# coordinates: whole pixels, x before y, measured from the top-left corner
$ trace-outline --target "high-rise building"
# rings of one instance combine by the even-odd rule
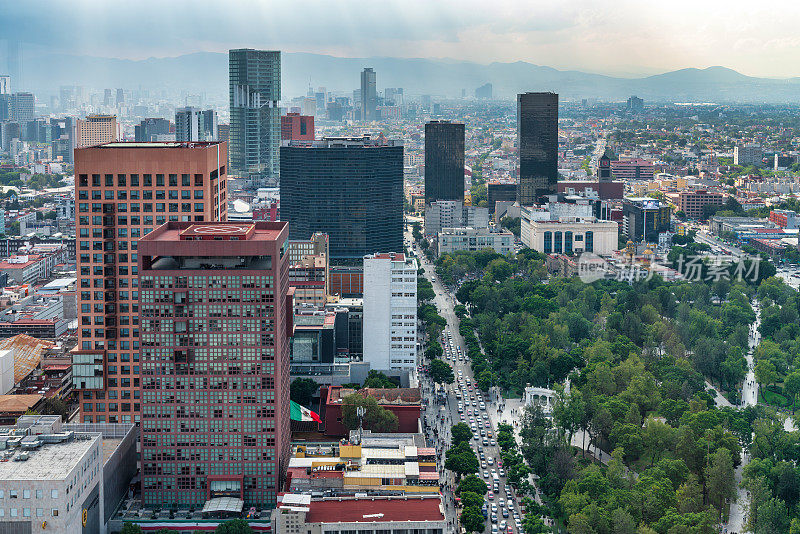
[[[558,94],[548,92],[538,93],[529,92],[517,95],[517,139],[519,151],[519,187],[518,200],[521,205],[531,205],[538,202],[544,195],[555,194],[558,177]]]
[[[7,39],[7,62],[9,74],[14,81],[17,90],[23,89],[23,64],[22,51],[18,41],[11,39]]]
[[[77,148],[83,148],[113,142],[118,140],[118,128],[116,116],[112,115],[89,115],[85,120],[77,119]]]
[[[403,88],[386,88],[384,91],[384,105],[391,106],[402,106],[404,103],[404,93]]]
[[[637,113],[642,112],[644,108],[644,100],[636,96],[632,96],[628,98],[627,103],[626,109],[630,112]]]
[[[51,118],[50,121],[52,131],[51,136],[53,143],[53,158],[61,157],[64,162],[73,163],[73,152],[76,146],[76,119],[72,117],[65,117],[63,118]]]
[[[177,504],[202,508],[205,502],[220,498],[242,499],[245,508],[254,507],[260,511],[274,507],[289,459],[290,448],[289,409],[289,340],[293,326],[293,310],[288,273],[289,262],[284,250],[289,227],[283,222],[227,223],[168,222],[139,240],[139,272],[142,391],[142,486],[144,506],[164,508]]]
[[[203,110],[193,107],[176,108],[175,117],[175,127],[176,141],[183,142],[210,141],[218,141],[218,126],[217,115],[214,110]]]
[[[10,94],[8,117],[9,115],[9,120],[22,122],[33,121],[35,114],[35,98],[32,93],[24,92],[19,92]]]
[[[135,126],[135,142],[147,142],[160,141],[159,136],[169,135],[171,132],[171,125],[169,120],[161,118],[146,118],[140,122],[140,124]]]
[[[292,140],[315,140],[314,121],[314,117],[302,115],[298,113],[288,113],[281,117],[281,141]]]
[[[140,422],[139,338],[138,240],[168,221],[203,222],[226,220],[226,145],[221,143],[184,143],[169,142],[145,145],[130,143],[112,143],[75,150],[77,262],[79,281],[78,307],[79,313],[78,343],[73,354],[73,385],[81,394],[80,422]]]
[[[11,77],[8,75],[0,75],[0,95],[6,95],[11,94]]]
[[[364,361],[370,363],[370,368],[383,371],[413,370],[416,366],[417,346],[417,264],[415,259],[405,257],[404,253],[383,253],[364,256],[364,296],[363,341]]]
[[[759,166],[763,164],[763,150],[761,145],[757,143],[744,143],[746,144],[734,146],[734,165],[747,166]]]
[[[248,178],[253,186],[258,186],[276,182],[279,175],[280,123],[280,110],[277,105],[281,97],[281,65],[280,52],[248,49],[229,50],[230,102],[230,152],[231,172]]]
[[[112,106],[114,105],[112,89],[106,88],[104,91],[103,105],[106,106]]]
[[[365,68],[361,74],[361,121],[372,121],[378,119],[376,112],[377,108],[376,74],[373,68]]]
[[[465,127],[464,123],[457,123],[443,120],[427,122],[425,126],[425,200],[426,204],[441,200],[464,201],[464,187]]]
[[[493,87],[491,83],[487,83],[475,89],[475,97],[482,99],[491,99],[493,95],[492,96]]]
[[[117,88],[116,91],[116,103],[117,105],[121,104],[125,102],[125,98],[124,91],[122,88]]]
[[[281,219],[290,222],[290,238],[295,239],[307,239],[317,232],[328,233],[330,240],[330,258],[335,259],[360,259],[366,254],[402,250],[403,164],[403,147],[398,141],[364,138],[328,138],[318,141],[285,141],[280,152],[281,170],[280,197],[281,205]]]
[[[623,217],[622,226],[620,232],[631,240],[636,241],[644,240],[652,242],[657,242],[659,233],[668,232],[670,228],[671,215],[672,209],[668,204],[657,199],[646,197],[628,197],[623,200],[622,209]]]

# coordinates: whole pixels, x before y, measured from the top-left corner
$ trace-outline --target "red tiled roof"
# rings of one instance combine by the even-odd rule
[[[444,521],[444,516],[440,508],[440,497],[432,497],[407,499],[403,498],[383,499],[355,499],[312,501],[310,505],[310,510],[306,516],[306,523],[375,522],[408,521]]]

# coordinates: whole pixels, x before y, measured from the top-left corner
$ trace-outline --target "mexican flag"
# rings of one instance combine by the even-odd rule
[[[315,421],[321,423],[321,419],[319,415],[313,411],[300,405],[294,401],[290,401],[290,419],[296,421]]]

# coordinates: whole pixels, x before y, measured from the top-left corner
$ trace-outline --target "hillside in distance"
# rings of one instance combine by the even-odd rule
[[[481,64],[463,61],[382,57],[362,58],[344,58],[308,53],[283,53],[282,58],[282,90],[284,99],[306,94],[309,84],[315,88],[323,86],[330,91],[351,95],[353,90],[359,87],[359,72],[365,67],[374,67],[379,91],[386,87],[403,87],[408,95],[428,94],[458,98],[464,89],[470,97],[475,88],[487,82],[493,83],[495,97],[508,98],[523,91],[555,91],[565,99],[595,98],[618,101],[635,94],[649,101],[672,102],[737,102],[800,103],[800,80],[750,77],[724,67],[690,68],[639,78],[623,78],[577,71],[564,71],[527,62]],[[143,88],[173,92],[202,92],[213,98],[224,99],[228,92],[228,62],[226,53],[199,52],[170,58],[150,58],[136,61],[110,58],[64,55],[46,55],[27,59],[25,67],[25,89],[44,95],[57,94],[59,85],[82,85],[96,90],[106,88]]]

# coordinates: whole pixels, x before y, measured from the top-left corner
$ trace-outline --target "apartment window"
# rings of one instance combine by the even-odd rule
[[[53,499],[57,499],[58,497],[58,490],[56,489],[52,489],[51,492],[51,498]]]
[[[182,174],[181,177],[181,182],[184,187],[190,186],[190,175],[188,174]]]
[[[31,495],[31,490],[29,489],[23,489],[23,498],[26,499],[30,499]]]
[[[172,187],[177,187],[177,174],[169,174],[169,186]]]
[[[163,174],[156,174],[156,186],[159,187],[164,187],[165,183],[164,176]]]

